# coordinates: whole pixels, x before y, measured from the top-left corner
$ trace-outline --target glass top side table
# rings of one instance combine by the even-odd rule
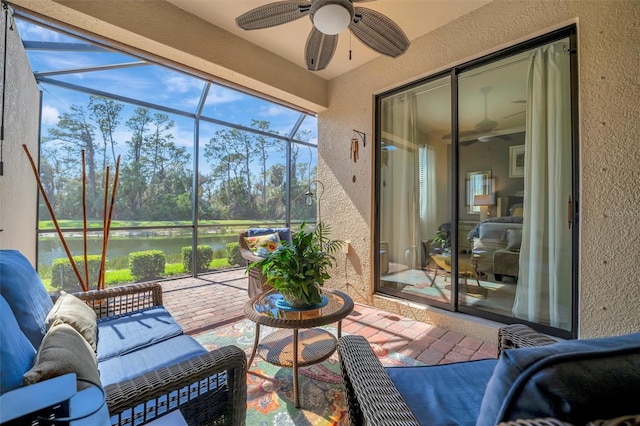
[[[292,368],[293,381],[294,403],[296,407],[300,407],[298,387],[298,367],[306,366],[321,362],[330,357],[336,350],[337,340],[341,335],[341,321],[352,311],[354,306],[351,298],[346,294],[336,290],[322,289],[323,303],[308,309],[293,309],[282,305],[282,296],[276,291],[271,291],[260,295],[245,304],[244,311],[247,318],[256,323],[256,333],[252,351],[248,364],[249,368],[256,354],[271,364]],[[268,326],[281,329],[270,334],[260,341],[260,325]],[[326,330],[317,327],[337,322],[337,337]]]

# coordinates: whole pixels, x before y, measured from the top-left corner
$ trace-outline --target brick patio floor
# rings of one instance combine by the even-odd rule
[[[354,310],[343,322],[343,332],[362,335],[371,342],[429,364],[438,364],[496,357],[497,345],[483,342],[478,339],[361,304],[356,303]],[[181,325],[186,333],[194,336],[227,325],[244,320],[243,307],[248,300],[247,287],[248,278],[244,273],[244,269],[233,270],[202,275],[197,278],[185,278],[161,282],[163,289],[163,303]]]

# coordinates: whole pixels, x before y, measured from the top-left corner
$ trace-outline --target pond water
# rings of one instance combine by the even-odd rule
[[[192,247],[192,234],[191,229],[156,230],[120,231],[112,232],[108,242],[107,259],[107,268],[112,269],[127,267],[128,263],[128,255],[133,252],[148,250],[162,250],[167,257],[167,261],[174,262],[181,261],[182,247]],[[51,234],[41,234],[38,243],[38,268],[49,269],[56,258],[68,258],[57,234]],[[211,231],[199,234],[198,245],[209,245],[214,251],[214,258],[226,256],[222,254],[216,255],[215,251],[226,251],[226,244],[232,242],[237,242],[238,234]],[[68,233],[64,237],[69,249],[74,256],[83,254],[83,239],[81,233]],[[100,254],[102,250],[102,235],[94,233],[87,236],[87,254]]]

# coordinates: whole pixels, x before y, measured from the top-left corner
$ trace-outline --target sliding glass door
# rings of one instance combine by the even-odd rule
[[[566,217],[572,195],[571,110],[569,42],[566,38],[460,73],[458,78],[459,144],[459,179],[481,171],[490,173],[478,195],[472,182],[466,185],[471,193],[464,200],[476,210],[460,206],[458,228],[465,230],[473,225],[467,235],[460,235],[471,244],[471,251],[459,255],[458,272],[461,278],[467,276],[466,285],[459,286],[459,300],[461,305],[566,330],[571,328],[571,267],[572,263],[571,228]]]
[[[576,103],[571,52],[575,52],[574,28],[569,28],[509,50],[453,69],[449,72],[379,96],[377,106],[379,134],[377,186],[378,226],[377,247],[379,251],[377,291],[412,300],[505,322],[523,322],[553,334],[569,337],[575,334],[575,304],[577,289],[575,201],[578,189],[575,127]]]
[[[450,263],[449,236],[451,225],[450,195],[451,191],[451,138],[441,129],[447,129],[451,120],[451,90],[450,77],[446,75],[411,87],[383,99],[380,104],[380,146],[379,177],[380,218],[379,259],[380,286],[387,292],[415,300],[427,299],[439,303],[451,303],[451,291],[441,291],[433,286],[434,277],[427,270],[435,271],[432,256],[439,256]],[[435,234],[442,233],[442,239],[434,241]]]

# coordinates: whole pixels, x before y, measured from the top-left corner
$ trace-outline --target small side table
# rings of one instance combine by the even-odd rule
[[[322,294],[326,299],[326,304],[320,307],[302,310],[282,307],[279,302],[282,298],[281,294],[273,290],[258,296],[245,304],[244,311],[247,318],[256,323],[256,333],[252,351],[248,364],[249,368],[257,352],[266,361],[272,364],[292,368],[294,400],[295,407],[299,408],[298,367],[306,366],[321,362],[330,357],[336,350],[337,340],[341,335],[341,321],[352,311],[354,306],[351,298],[346,294],[336,290],[323,289]],[[260,325],[283,329],[266,336],[260,343]],[[329,324],[337,322],[337,337],[325,330],[316,328],[320,326]]]

